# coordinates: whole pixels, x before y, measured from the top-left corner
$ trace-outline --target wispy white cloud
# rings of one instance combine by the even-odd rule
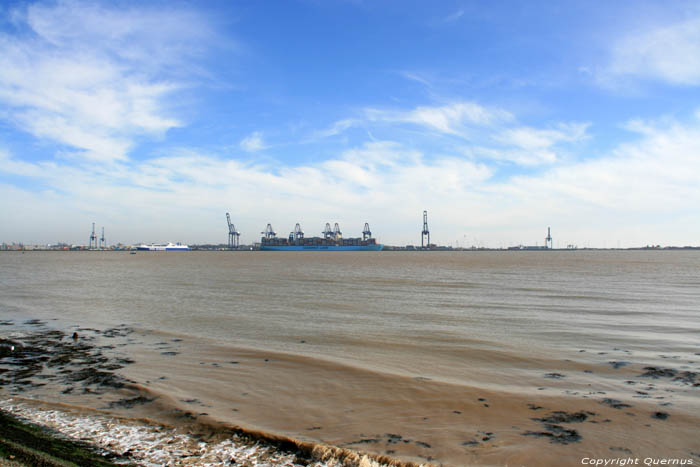
[[[691,17],[675,23],[635,32],[620,39],[612,46],[610,62],[598,75],[600,82],[606,85],[618,85],[619,80],[627,78],[643,78],[659,80],[676,85],[700,85],[700,17]]]
[[[414,124],[441,133],[453,135],[467,135],[469,126],[480,126],[493,124],[498,122],[509,121],[513,119],[513,115],[505,110],[494,108],[488,108],[472,102],[464,101],[458,101],[442,106],[420,106],[409,111],[392,111],[376,109],[369,109],[365,111],[367,119],[371,121]]]
[[[358,119],[348,118],[350,119],[345,119],[334,122],[329,128],[322,130],[316,131],[313,136],[313,139],[324,138],[338,135],[351,128],[359,125],[363,122]]]
[[[494,135],[493,140],[500,144],[500,147],[480,147],[474,150],[474,153],[498,160],[504,160],[530,166],[544,164],[552,164],[559,159],[557,153],[563,143],[574,143],[587,138],[586,131],[590,124],[586,123],[558,123],[555,128],[548,128],[542,129],[522,126],[507,128]]]
[[[399,73],[399,74],[406,79],[412,81],[417,82],[429,88],[433,86],[430,79],[422,74],[414,71],[403,71]]]
[[[42,193],[0,186],[0,210],[8,234],[13,233],[12,196],[33,203],[47,203],[64,214],[61,224],[79,224],[90,216],[110,216],[105,222],[125,221],[114,235],[123,240],[225,241],[223,212],[231,211],[246,243],[256,241],[263,226],[270,221],[282,233],[299,221],[308,232],[328,221],[339,221],[348,235],[357,235],[364,221],[369,221],[382,240],[400,244],[417,242],[411,232],[419,232],[421,211],[428,208],[436,241],[448,243],[468,233],[490,239],[483,244],[497,246],[538,241],[547,225],[553,225],[559,240],[569,243],[603,245],[607,238],[620,239],[623,246],[656,243],[661,238],[669,242],[697,244],[700,225],[694,210],[700,201],[700,140],[700,118],[684,124],[673,121],[643,121],[630,126],[644,129],[636,141],[621,145],[604,157],[590,160],[568,160],[533,174],[494,178],[494,167],[455,155],[432,156],[396,141],[369,142],[350,149],[324,162],[301,165],[267,165],[194,150],[184,151],[113,171],[97,171],[91,167],[72,167],[62,162],[24,162],[5,154],[0,162],[0,172],[42,181]],[[577,138],[583,130],[558,128],[562,135],[535,133],[544,140]],[[674,231],[664,224],[649,219],[673,219]],[[545,144],[534,137],[534,146]]]
[[[96,214],[94,207],[99,205],[102,218],[107,211],[110,217],[131,215],[131,220],[122,228],[130,230],[131,241],[143,240],[133,226],[138,224],[143,231],[160,232],[160,223],[167,224],[169,232],[179,231],[200,239],[213,240],[208,222],[191,223],[192,218],[198,219],[206,213],[218,215],[230,209],[229,201],[245,199],[246,203],[236,203],[236,214],[244,226],[255,226],[245,233],[246,241],[255,241],[259,226],[272,220],[281,225],[292,224],[300,220],[320,224],[332,218],[360,227],[366,221],[380,221],[390,212],[410,212],[410,206],[420,204],[422,196],[433,192],[442,198],[457,195],[489,178],[492,173],[486,166],[455,157],[445,157],[428,161],[422,153],[393,142],[371,142],[347,151],[338,157],[315,165],[293,166],[269,166],[191,151],[150,160],[120,172],[96,172],[92,167],[75,167],[55,162],[23,162],[5,155],[0,162],[0,173],[31,177],[50,189],[66,216],[64,222],[78,222],[87,215]],[[303,218],[305,213],[313,213],[314,219]],[[28,192],[26,198],[35,196]]]
[[[444,18],[444,22],[453,22],[464,16],[465,12],[465,10],[464,9],[460,9]]]
[[[241,140],[240,146],[244,151],[249,152],[255,152],[267,148],[265,143],[261,132],[256,131]]]
[[[568,142],[577,141],[585,137],[586,131],[589,124],[581,123],[572,123],[570,124],[559,124],[557,129],[541,129],[529,127],[518,127],[505,130],[496,138],[497,140],[518,146],[527,149],[547,148],[559,142]]]
[[[0,105],[8,109],[5,113],[12,124],[36,137],[53,141],[71,148],[79,156],[104,161],[126,160],[135,141],[142,136],[159,137],[170,129],[181,125],[178,119],[169,114],[163,99],[182,87],[182,83],[165,78],[178,76],[170,70],[180,67],[195,53],[194,49],[207,30],[198,15],[186,10],[125,9],[75,1],[60,1],[56,3],[33,3],[24,10],[14,10],[15,21],[32,32],[23,36],[0,35]]]
[[[23,16],[24,20],[37,36],[59,49],[99,51],[130,64],[136,62],[150,70],[186,63],[191,57],[203,53],[204,47],[212,38],[212,29],[207,20],[197,10],[178,7],[165,10],[156,6],[140,5],[123,7],[78,0],[60,0],[55,3],[36,3],[29,6]]]
[[[351,127],[362,126],[369,128],[373,126],[393,127],[412,126],[424,131],[422,135],[431,138],[439,147],[440,139],[456,138],[462,142],[461,153],[471,158],[483,158],[530,166],[555,163],[566,146],[586,139],[589,123],[569,122],[571,123],[556,122],[541,128],[520,125],[512,113],[500,108],[484,106],[473,102],[455,101],[441,106],[419,106],[409,110],[364,109],[364,119],[349,119],[338,121],[330,129],[315,133],[321,137],[339,134]]]

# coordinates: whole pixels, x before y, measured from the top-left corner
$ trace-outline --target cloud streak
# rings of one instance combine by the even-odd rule
[[[456,156],[428,157],[425,153],[394,141],[369,142],[347,150],[335,158],[314,164],[273,166],[190,150],[146,161],[117,173],[74,167],[54,162],[33,163],[20,161],[5,153],[0,161],[3,173],[43,180],[45,188],[43,196],[66,216],[62,222],[85,222],[86,215],[111,215],[110,222],[125,218],[124,226],[113,234],[125,240],[168,240],[225,242],[222,213],[231,211],[246,243],[258,240],[260,229],[269,221],[281,232],[299,222],[309,231],[329,220],[339,221],[350,235],[368,220],[384,241],[397,244],[416,243],[408,232],[417,231],[422,209],[429,209],[436,240],[447,244],[467,234],[490,239],[482,244],[495,247],[537,241],[546,225],[555,224],[559,237],[582,246],[590,242],[601,247],[608,236],[623,235],[623,247],[651,243],[660,235],[680,244],[689,243],[700,233],[700,224],[690,207],[700,204],[700,161],[691,155],[700,153],[700,119],[686,123],[647,122],[637,141],[621,145],[604,158],[564,163],[538,173],[495,180],[493,167]],[[644,225],[630,231],[629,221],[640,217],[676,219],[676,232],[668,232],[664,225]],[[14,196],[29,200],[38,194],[13,188]],[[555,138],[573,138],[578,130],[560,131]],[[10,213],[7,197],[3,197],[0,209]],[[143,238],[142,231],[151,233],[149,238]]]
[[[623,79],[632,77],[656,80],[675,85],[695,86],[700,85],[700,17],[692,17],[667,25],[654,27],[650,30],[645,30],[630,34],[617,41],[612,48],[610,63],[599,75],[600,81],[605,84],[614,84]]]
[[[140,137],[160,138],[170,129],[181,126],[181,122],[169,114],[162,101],[185,85],[169,79],[169,67],[181,66],[194,54],[192,44],[204,36],[204,27],[197,16],[183,10],[160,12],[156,15],[137,9],[121,9],[73,1],[62,1],[55,4],[32,4],[25,11],[15,10],[14,18],[30,32],[21,37],[0,34],[0,97],[0,105],[10,111],[12,125],[39,138],[59,143],[80,157],[103,162],[126,161],[133,146]]]
[[[408,111],[391,111],[375,109],[367,109],[365,113],[368,120],[374,122],[405,123],[411,124],[426,128],[439,133],[464,137],[468,135],[468,129],[472,126],[485,126],[514,119],[512,114],[506,111],[494,108],[490,109],[473,102],[463,101],[458,101],[442,106],[420,106]]]
[[[261,132],[256,131],[246,137],[240,142],[240,146],[244,151],[249,152],[256,152],[262,150],[266,148],[266,144],[264,142],[263,137]]]
[[[420,106],[406,110],[391,110],[372,108],[364,109],[363,114],[364,118],[352,118],[338,121],[326,130],[315,134],[316,138],[335,136],[353,127],[401,127],[414,128],[431,138],[433,142],[451,142],[449,146],[454,147],[454,140],[459,141],[460,153],[470,158],[487,159],[523,166],[551,165],[561,159],[560,155],[567,147],[588,139],[587,133],[590,123],[574,122],[558,122],[543,128],[521,125],[514,114],[501,108],[484,106],[473,102],[459,100],[440,106]]]
[[[571,143],[577,143],[587,138],[586,130],[591,125],[587,123],[559,123],[553,128],[547,128],[543,129],[523,126],[519,126],[505,129],[491,138],[502,146],[498,148],[486,148],[482,147],[475,149],[475,153],[496,160],[507,161],[526,166],[533,166],[556,163],[560,158],[557,153],[564,144]]]

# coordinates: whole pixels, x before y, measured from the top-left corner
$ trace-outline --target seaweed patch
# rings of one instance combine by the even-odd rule
[[[576,430],[572,429],[568,429],[559,425],[549,424],[545,424],[545,431],[528,431],[522,434],[524,436],[532,436],[549,438],[552,443],[561,444],[567,444],[575,442],[579,442],[582,438]]]
[[[91,339],[74,335],[72,339],[63,331],[47,329],[38,329],[20,337],[0,338],[0,385],[15,393],[20,393],[32,388],[45,385],[40,380],[53,382],[66,386],[61,392],[69,394],[80,387],[84,392],[99,393],[105,389],[121,389],[129,382],[114,372],[134,360],[109,356],[104,353],[105,348],[92,345]],[[40,320],[29,320],[24,323],[39,326]]]

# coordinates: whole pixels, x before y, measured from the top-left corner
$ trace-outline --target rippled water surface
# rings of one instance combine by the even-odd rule
[[[633,453],[698,459],[699,391],[700,376],[684,379],[642,377],[648,367],[693,375],[700,370],[700,251],[401,252],[138,252],[36,252],[0,254],[0,312],[5,320],[41,319],[65,331],[81,328],[104,329],[124,324],[137,331],[125,350],[137,362],[123,371],[153,394],[184,407],[195,398],[209,417],[226,423],[411,460],[451,464],[557,463],[563,459],[574,462],[585,454]],[[582,439],[561,444],[541,419],[553,411],[589,412],[584,422],[561,422],[558,426],[575,431]],[[610,399],[630,402],[626,411],[601,401]],[[666,451],[652,450],[646,443],[660,440]],[[659,409],[671,416],[663,420],[651,417]]]

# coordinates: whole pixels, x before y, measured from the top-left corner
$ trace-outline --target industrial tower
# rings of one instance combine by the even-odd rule
[[[304,233],[299,223],[296,223],[294,232],[290,235],[295,241],[299,240],[303,240],[304,236]]]
[[[332,229],[331,231],[330,223],[326,223],[325,226],[324,231],[323,229],[322,233],[325,239],[330,239],[333,233]]]
[[[423,229],[421,235],[421,248],[430,247],[430,235],[428,227],[427,218],[427,211],[423,211]],[[427,236],[427,244],[423,243],[426,238]]]
[[[89,250],[93,248],[97,249],[97,237],[95,231],[95,224],[93,221],[92,226],[92,232],[90,236]]]
[[[229,232],[228,233],[228,249],[237,249],[239,246],[239,242],[240,232],[237,231],[231,221],[229,213],[227,211],[226,215]]]
[[[270,223],[268,223],[264,232],[260,233],[263,234],[265,238],[270,239],[274,238],[276,237],[276,233],[273,229]]]
[[[365,223],[364,228],[362,233],[363,235],[363,241],[365,241],[371,238],[371,233],[370,228],[368,223]]]
[[[553,249],[553,246],[551,234],[551,229],[552,228],[548,227],[548,233],[546,238],[545,239],[545,248]]]
[[[342,238],[342,233],[340,230],[339,224],[336,222],[334,225],[333,237],[337,240],[341,238]]]

